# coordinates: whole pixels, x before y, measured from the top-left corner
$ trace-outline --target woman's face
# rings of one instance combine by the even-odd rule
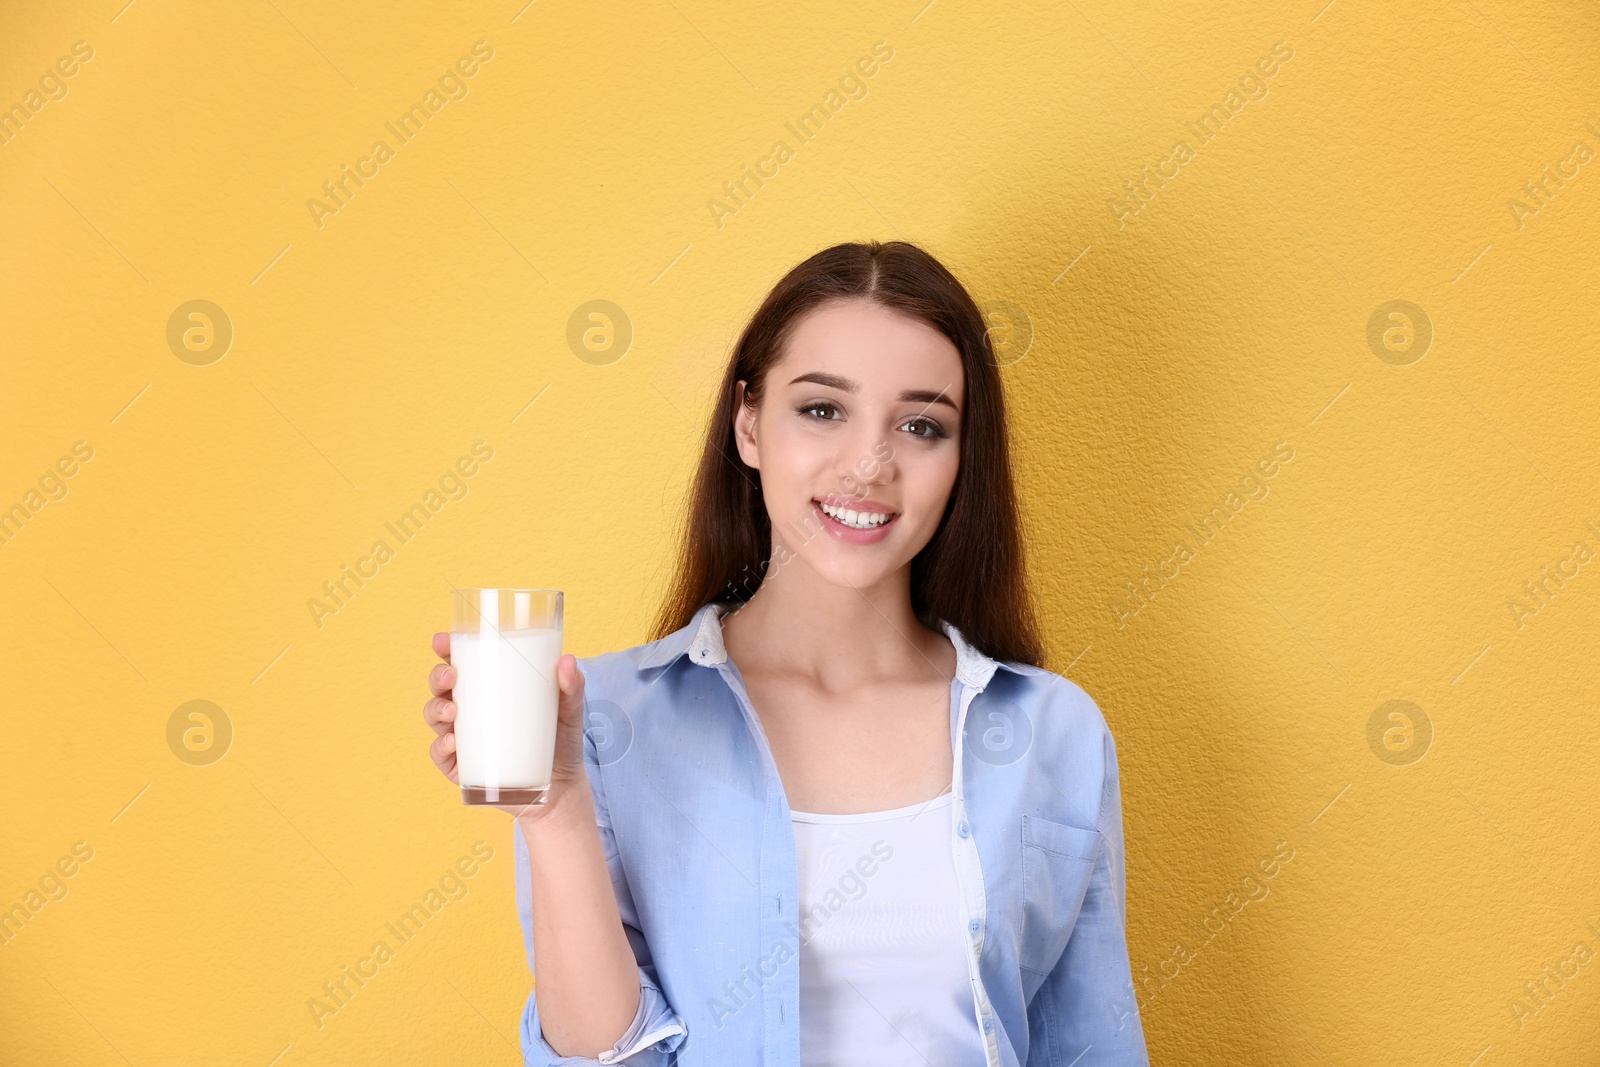
[[[744,405],[745,382],[740,382],[734,432],[741,458],[757,470],[773,530],[775,565],[782,570],[795,556],[828,582],[867,589],[906,566],[936,533],[958,472],[965,375],[958,349],[939,331],[921,321],[861,299],[829,300],[798,319],[783,356],[769,370],[759,411]]]

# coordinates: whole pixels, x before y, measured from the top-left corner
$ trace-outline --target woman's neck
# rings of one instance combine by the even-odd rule
[[[792,565],[768,577],[748,601],[722,618],[724,646],[742,673],[777,670],[809,677],[828,690],[846,689],[866,682],[954,675],[954,650],[947,637],[924,627],[911,610],[908,569],[869,589],[830,583],[801,565]]]

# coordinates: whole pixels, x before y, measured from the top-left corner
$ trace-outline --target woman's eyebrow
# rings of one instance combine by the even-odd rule
[[[808,372],[791,380],[791,385],[803,382],[810,382],[854,394],[859,388],[858,384],[852,380],[841,376],[822,372]],[[903,390],[897,399],[902,402],[921,402],[926,404],[943,403],[959,413],[957,405],[946,396],[943,390],[936,391],[924,390]]]

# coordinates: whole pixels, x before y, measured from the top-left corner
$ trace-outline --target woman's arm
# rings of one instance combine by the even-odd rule
[[[514,833],[518,911],[534,986],[521,1027],[524,1056],[527,1065],[608,1065],[626,1061],[628,1067],[662,1067],[686,1037],[687,1028],[659,987],[652,957],[643,933],[614,832],[584,697],[586,678],[575,657],[557,666],[562,695],[553,786],[547,807],[519,815]]]
[[[1071,1063],[1078,1067],[1148,1067],[1149,1059],[1133,987],[1126,937],[1126,898],[1123,829],[1120,788],[1114,742],[1108,729],[1104,735],[1104,780],[1101,805],[1096,824],[1103,840],[1080,912],[1065,950],[1030,1007],[1030,1026],[1039,1035],[1029,1043],[1028,1067]]]
[[[521,1027],[526,1064],[612,1064],[628,1058],[630,1067],[656,1067],[685,1040],[686,1027],[661,992],[621,864],[586,717],[585,676],[575,656],[566,653],[557,663],[558,723],[547,804],[537,807],[495,805],[515,816],[516,898],[529,965],[536,978]],[[450,661],[450,634],[441,632],[433,636],[433,649],[445,662],[430,670],[429,686],[434,695],[424,706],[424,718],[436,735],[429,752],[441,772],[458,787],[454,700],[455,670]],[[534,941],[538,940],[540,965],[535,966]]]
[[[527,850],[533,938],[538,954],[534,994],[544,1040],[560,1055],[594,1057],[614,1047],[636,1018],[641,994],[638,964],[625,933],[597,827],[593,797],[586,784],[560,792],[551,810],[517,821]]]

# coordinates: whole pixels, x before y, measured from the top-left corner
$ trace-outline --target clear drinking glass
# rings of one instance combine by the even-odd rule
[[[450,655],[457,677],[453,689],[457,766],[463,802],[468,805],[521,805],[545,803],[551,783],[559,697],[556,667],[562,653],[563,593],[555,590],[495,588],[454,589]]]

